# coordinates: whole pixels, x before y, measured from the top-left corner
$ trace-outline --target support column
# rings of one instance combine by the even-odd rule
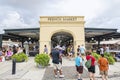
[[[25,43],[24,39],[21,39],[22,45],[23,48],[24,46],[24,41]]]
[[[100,48],[100,37],[98,37],[98,48]]]
[[[0,34],[0,47],[2,47],[2,34]]]
[[[100,54],[100,40],[101,40],[99,36],[98,38],[98,44],[97,48],[98,46],[97,53]]]

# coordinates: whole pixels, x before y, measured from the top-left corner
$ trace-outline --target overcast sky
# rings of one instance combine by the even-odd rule
[[[39,25],[38,21],[40,20],[39,17],[40,16],[85,16],[85,22],[86,20],[85,27],[102,28],[114,28],[119,30],[120,32],[120,0],[0,0],[0,33],[3,33],[3,29],[23,28],[34,28],[39,27]]]

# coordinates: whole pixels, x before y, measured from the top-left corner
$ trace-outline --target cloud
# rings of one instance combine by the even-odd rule
[[[118,0],[114,1],[111,1],[108,6],[109,6],[107,10],[106,10],[101,14],[97,16],[91,20],[89,20],[86,24],[87,27],[93,27],[106,28],[115,28],[120,30],[120,23],[119,25],[120,17],[120,10],[119,12],[120,4],[119,6],[120,2],[120,1],[116,1]]]
[[[7,14],[3,20],[2,21],[0,25],[0,26],[4,26],[1,28],[6,29],[19,28],[25,28],[26,26],[26,28],[30,26],[31,25],[26,24],[23,19],[19,14],[20,13],[14,12],[16,11],[12,11],[8,13]]]
[[[39,25],[38,21],[40,20],[39,17],[40,16],[85,16],[85,20],[86,22],[85,27],[103,27],[110,28],[115,27],[113,28],[118,28],[119,24],[119,20],[120,12],[119,10],[120,6],[120,1],[118,0],[1,0],[0,3],[0,25],[3,29],[6,28],[15,28],[17,27],[15,26],[20,26],[16,28],[24,28],[23,27],[23,26],[27,28],[28,27],[39,27]]]

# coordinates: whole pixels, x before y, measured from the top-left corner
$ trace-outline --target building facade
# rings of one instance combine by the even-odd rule
[[[40,37],[39,35],[40,39],[39,41],[40,45],[40,49],[39,47],[41,53],[42,53],[44,49],[44,45],[47,45],[48,49],[49,53],[50,52],[52,47],[53,47],[53,43],[58,42],[56,43],[59,44],[63,41],[60,40],[64,40],[65,42],[67,39],[68,36],[72,37],[72,40],[69,40],[73,43],[71,43],[73,46],[76,53],[77,46],[80,45],[85,45],[85,37],[84,26],[85,22],[84,20],[84,16],[41,16],[40,19]],[[56,36],[58,40],[54,39],[54,42],[52,42],[53,37],[53,35],[55,39],[55,35]],[[64,39],[62,39],[64,38],[66,38],[66,40]],[[64,37],[62,38],[62,34],[63,36]]]

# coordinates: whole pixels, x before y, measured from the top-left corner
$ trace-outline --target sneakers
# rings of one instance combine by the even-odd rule
[[[65,76],[63,75],[59,75],[60,78],[63,78]]]
[[[57,76],[59,75],[55,75],[55,78],[59,77]]]

